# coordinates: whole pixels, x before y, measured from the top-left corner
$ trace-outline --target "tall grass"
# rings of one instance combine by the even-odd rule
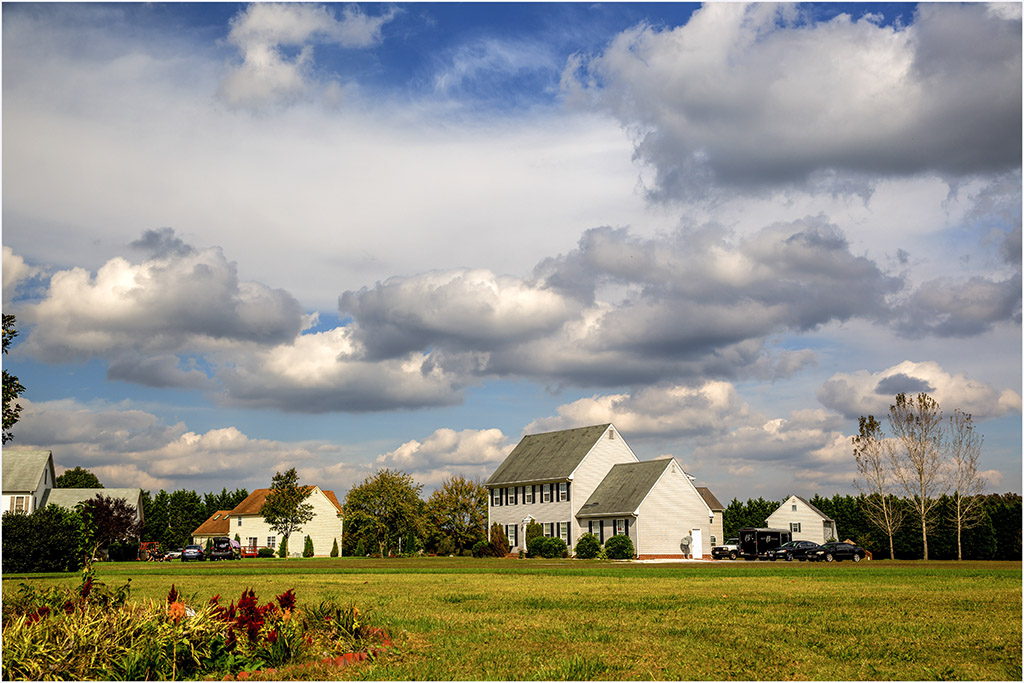
[[[1021,673],[1021,563],[887,562],[829,565],[738,563],[651,565],[566,561],[443,559],[406,560],[318,559],[270,560],[206,565],[106,565],[100,570],[109,578],[132,575],[133,599],[158,598],[172,580],[200,602],[243,583],[264,594],[294,587],[304,608],[331,594],[358,606],[397,637],[397,649],[369,665],[330,674],[343,678],[446,680],[460,679],[569,680],[611,679],[680,680],[885,680],[934,679],[1019,680]],[[43,585],[67,580],[54,577],[34,579]]]

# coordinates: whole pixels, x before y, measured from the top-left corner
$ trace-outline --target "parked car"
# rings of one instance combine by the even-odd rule
[[[181,559],[184,562],[191,560],[195,560],[202,561],[206,559],[203,549],[200,545],[188,545],[182,550]]]
[[[208,556],[211,561],[220,560],[224,560],[241,559],[241,548],[239,542],[227,537],[213,537],[212,544]]]
[[[168,551],[164,556],[164,560],[170,560],[177,559],[181,558],[183,550],[180,548]]]
[[[825,561],[829,562],[847,559],[858,562],[866,556],[866,552],[862,547],[843,542],[828,542],[812,550],[807,553],[807,559],[814,561]]]
[[[739,538],[730,538],[722,545],[712,547],[711,552],[713,559],[721,559],[725,557],[734,560],[738,557],[739,551]]]
[[[779,560],[791,561],[795,559],[804,562],[807,558],[807,553],[820,546],[812,541],[798,540],[796,541],[790,541],[777,548],[766,553],[767,558],[772,561]]]

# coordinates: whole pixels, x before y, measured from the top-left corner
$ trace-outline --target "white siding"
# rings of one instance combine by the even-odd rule
[[[53,488],[55,483],[52,459],[48,459],[44,467],[35,488],[29,491],[3,492],[3,512],[15,510],[15,496],[29,497],[23,502],[26,513],[31,513],[39,508],[47,491]]]
[[[710,555],[710,545],[711,523],[707,505],[678,465],[674,461],[655,484],[640,506],[636,534],[631,534],[638,555],[681,555],[680,542],[692,529],[701,529],[702,549],[693,548],[691,552],[695,556]]]
[[[339,555],[341,551],[343,525],[337,509],[319,488],[315,488],[306,501],[313,505],[314,518],[301,529],[293,533],[288,541],[289,556],[303,553],[305,535],[311,536],[314,548],[314,556],[329,556],[332,549],[334,540],[338,541]],[[283,537],[268,526],[261,516],[257,515],[242,515],[242,525],[238,525],[238,515],[230,515],[230,526],[227,536],[233,539],[237,533],[241,539],[241,545],[246,546],[248,537],[257,537],[259,547],[266,547],[268,536],[275,536],[275,550],[279,548]]]
[[[825,525],[825,520],[796,496],[792,496],[767,518],[766,523],[768,527],[789,530],[791,523],[800,523],[801,530],[792,534],[792,540],[806,540],[821,544],[836,534],[834,522],[827,522],[831,530],[826,536]],[[792,510],[795,505],[797,510]]]
[[[572,474],[573,480],[571,502],[571,520],[573,545],[580,535],[587,532],[586,520],[581,527],[576,514],[615,464],[624,463],[636,463],[638,459],[615,428],[611,425],[580,463]]]
[[[516,547],[511,549],[513,553],[518,549],[525,549],[525,527],[522,523],[527,516],[531,516],[537,523],[554,522],[568,522],[572,520],[573,511],[571,506],[575,505],[576,495],[573,484],[569,486],[569,502],[553,502],[549,503],[535,502],[531,504],[524,503],[524,497],[521,492],[517,497],[517,504],[496,506],[491,505],[493,489],[489,489],[488,513],[489,515],[487,531],[489,537],[491,525],[497,523],[503,526],[514,524],[518,526],[518,543]],[[536,501],[542,501],[541,483],[537,483]],[[570,539],[573,544],[578,536],[573,534]],[[557,485],[553,499],[557,498]],[[498,488],[512,488],[510,487],[494,487]]]

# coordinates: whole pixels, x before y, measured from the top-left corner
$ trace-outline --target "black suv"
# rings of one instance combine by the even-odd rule
[[[208,557],[211,561],[222,560],[241,559],[241,552],[239,543],[228,537],[213,537],[212,542]]]

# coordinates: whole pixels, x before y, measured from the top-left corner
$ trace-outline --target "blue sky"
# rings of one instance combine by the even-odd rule
[[[3,8],[3,310],[17,314],[22,336],[4,363],[28,388],[13,445],[51,448],[58,468],[87,466],[109,486],[211,489],[267,486],[274,471],[295,465],[304,479],[343,493],[379,467],[403,468],[430,490],[455,473],[485,479],[524,433],[613,421],[642,460],[670,454],[722,500],[853,492],[852,437],[859,414],[885,414],[893,389],[927,387],[945,408],[971,411],[986,439],[982,466],[992,491],[1021,491],[1021,5],[572,3],[224,4],[6,4]]]

